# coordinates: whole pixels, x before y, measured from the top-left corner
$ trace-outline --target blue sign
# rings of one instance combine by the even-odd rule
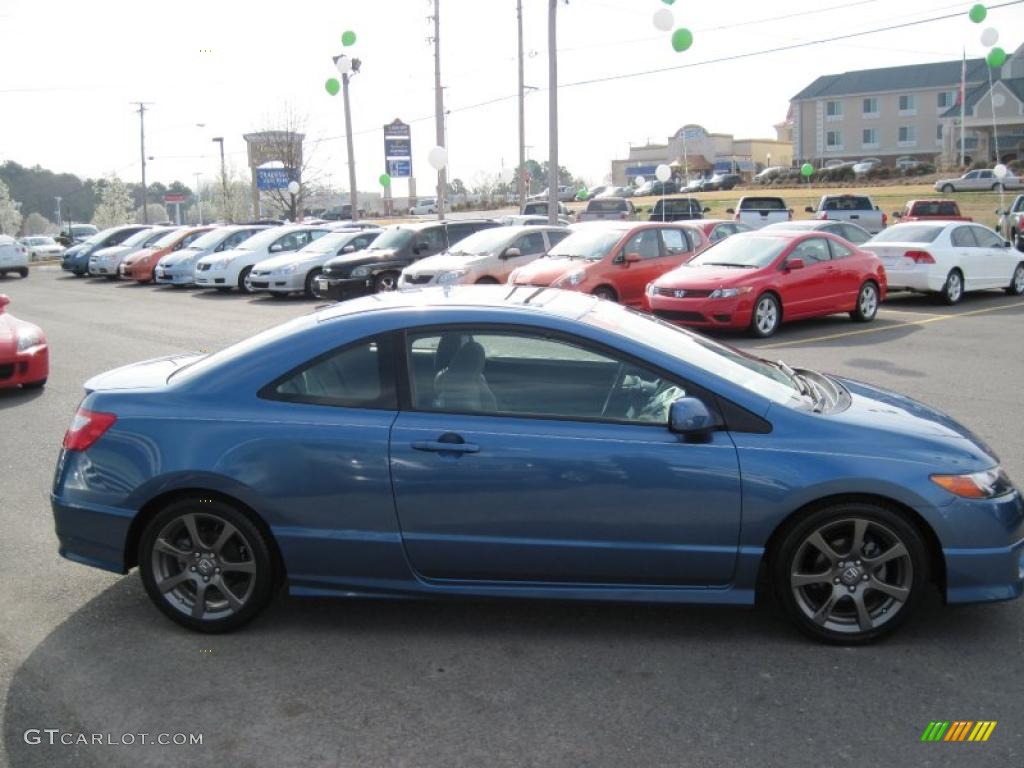
[[[387,174],[393,178],[407,178],[411,176],[411,159],[389,158],[386,160]]]
[[[397,119],[391,123],[384,126],[385,151],[385,165],[387,174],[393,178],[411,178],[411,131],[410,126]]]
[[[391,158],[411,158],[411,142],[409,138],[385,138],[385,156]]]
[[[657,166],[655,165],[644,165],[642,166],[637,166],[627,167],[625,173],[627,180],[631,180],[637,176],[652,176],[655,174]]]
[[[292,169],[284,168],[256,168],[256,174],[257,188],[260,190],[274,190],[287,189],[288,185],[293,179],[293,174]]]

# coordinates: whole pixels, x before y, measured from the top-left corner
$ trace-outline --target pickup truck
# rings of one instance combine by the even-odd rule
[[[998,191],[1023,188],[1024,184],[1020,178],[1010,173],[1002,177],[996,175],[994,169],[975,169],[967,172],[960,177],[937,180],[934,185],[935,190],[946,194],[963,191],[980,191],[987,190]]]
[[[1024,250],[1024,195],[1019,195],[1005,211],[999,210],[995,211],[999,217],[996,229],[1004,238],[1015,245],[1018,250]]]
[[[740,199],[736,209],[728,208],[726,212],[734,215],[734,219],[748,225],[753,229],[759,229],[773,223],[790,221],[793,217],[793,210],[787,207],[783,198],[777,197],[755,196],[748,196]]]
[[[683,221],[704,219],[704,213],[710,212],[710,208],[702,206],[698,200],[687,197],[672,197],[657,200],[652,208],[650,216],[650,221]]]
[[[903,210],[894,212],[893,217],[901,222],[937,220],[950,221],[972,221],[970,217],[963,216],[957,203],[951,200],[910,200],[906,205]]]
[[[546,200],[535,200],[526,202],[521,209],[521,215],[538,215],[547,216],[549,204]],[[573,213],[566,206],[559,202],[558,207],[558,215],[561,217],[572,217]]]
[[[589,200],[586,209],[577,215],[577,221],[616,220],[628,220],[636,218],[636,211],[632,202],[622,197],[603,197]]]
[[[872,234],[876,234],[886,227],[888,218],[868,196],[844,194],[823,196],[816,207],[806,207],[805,212],[815,214],[816,219],[843,221],[855,223]]]

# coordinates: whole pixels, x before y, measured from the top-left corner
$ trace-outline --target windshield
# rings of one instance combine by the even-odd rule
[[[759,268],[767,266],[777,259],[789,244],[789,238],[748,234],[739,234],[720,241],[689,262],[687,266],[705,266],[709,265]]]
[[[325,235],[300,249],[296,254],[311,253],[325,253],[332,252],[343,247],[359,233],[346,232],[344,233],[334,233]]]
[[[792,378],[779,367],[760,358],[675,326],[648,314],[607,302],[597,302],[594,307],[582,320],[593,326],[615,331],[635,342],[671,354],[684,361],[774,402],[785,405],[798,405],[805,402]]]
[[[623,236],[624,230],[614,230],[596,229],[594,230],[581,230],[572,233],[549,251],[548,256],[554,258],[580,258],[590,260],[602,260]]]
[[[181,236],[181,232],[174,230],[164,234],[151,245],[158,248],[168,247],[174,244]]]
[[[399,227],[389,229],[379,236],[370,247],[371,250],[390,249],[397,249],[402,247],[412,239],[413,235],[413,230]]]
[[[114,230],[110,229],[98,232],[83,241],[83,244],[90,244],[90,245],[99,243],[106,239]]]
[[[870,243],[889,242],[930,243],[935,241],[945,228],[945,226],[940,226],[924,224],[904,224],[890,227],[878,233],[869,241]]]
[[[518,233],[510,235],[508,231],[501,228],[489,228],[472,234],[458,241],[451,246],[449,252],[454,255],[472,256],[489,253],[505,246],[511,237]]]
[[[153,229],[144,229],[124,240],[120,245],[123,246],[135,246],[144,244],[148,240],[153,237],[154,233]]]

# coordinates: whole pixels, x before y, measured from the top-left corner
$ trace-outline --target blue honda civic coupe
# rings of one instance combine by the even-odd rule
[[[1024,503],[988,446],[950,418],[909,398],[854,381],[763,360],[602,299],[559,290],[472,286],[376,295],[319,310],[213,354],[176,356],[131,365],[94,377],[64,439],[51,495],[61,555],[121,574],[138,565],[146,590],[160,610],[183,626],[210,633],[235,628],[259,614],[282,584],[294,595],[514,598],[751,604],[760,585],[771,585],[782,609],[800,629],[823,642],[864,643],[885,635],[907,618],[932,583],[954,604],[1018,598],[1024,584]]]

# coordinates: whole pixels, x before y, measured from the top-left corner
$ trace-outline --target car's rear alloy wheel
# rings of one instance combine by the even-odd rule
[[[1010,284],[1005,291],[1011,295],[1018,296],[1024,294],[1024,261],[1015,268]]]
[[[874,282],[869,281],[864,283],[858,295],[856,309],[850,313],[851,318],[856,321],[863,322],[871,322],[876,316],[879,304],[879,295],[877,286]]]
[[[919,600],[927,580],[928,564],[923,540],[918,531],[897,512],[875,504],[853,502],[820,509],[806,517],[785,536],[773,558],[773,577],[778,598],[787,612],[801,630],[820,641],[844,644],[858,644],[872,641],[893,630],[906,618]]]
[[[376,292],[388,292],[396,290],[398,281],[398,273],[392,272],[383,272],[376,277],[374,281],[374,285]]]
[[[781,319],[781,309],[778,299],[772,294],[763,294],[756,301],[752,315],[750,330],[753,337],[766,338],[772,336],[778,329]]]
[[[172,503],[148,524],[141,538],[138,560],[144,585],[151,598],[162,612],[183,626],[205,632],[218,632],[233,629],[250,620],[265,607],[272,594],[273,578],[273,563],[266,538],[247,516],[228,504],[212,499],[195,498]]]
[[[963,296],[964,289],[962,273],[957,269],[952,269],[949,274],[941,292],[944,302],[949,305],[954,305],[960,302]]]

